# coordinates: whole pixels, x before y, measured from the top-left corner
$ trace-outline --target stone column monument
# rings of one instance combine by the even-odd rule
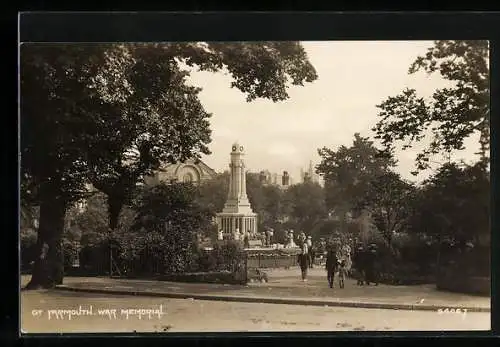
[[[231,158],[229,166],[230,170],[230,176],[228,197],[222,212],[217,214],[217,221],[218,229],[223,231],[224,239],[231,239],[236,230],[247,232],[255,234],[257,230],[257,216],[252,209],[246,193],[246,177],[245,164],[243,160],[244,154],[244,148],[237,143],[232,146]]]

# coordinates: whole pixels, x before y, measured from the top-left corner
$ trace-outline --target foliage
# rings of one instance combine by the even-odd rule
[[[418,57],[409,70],[410,75],[422,69],[429,74],[438,72],[443,78],[451,82],[453,86],[436,90],[430,100],[419,97],[415,89],[407,89],[397,96],[390,97],[378,106],[380,120],[373,129],[377,134],[377,138],[381,139],[384,145],[391,147],[401,141],[405,142],[402,149],[411,148],[414,143],[423,140],[429,132],[431,136],[430,145],[416,157],[417,169],[422,170],[429,167],[430,156],[439,153],[450,153],[455,150],[463,149],[464,140],[474,133],[480,133],[481,157],[485,163],[488,157],[490,117],[489,64],[489,49],[487,41],[448,41],[444,40],[435,42],[425,55]]]
[[[173,183],[171,184],[160,184],[150,187],[145,187],[135,203],[137,211],[136,219],[132,227],[133,234],[130,241],[136,244],[129,247],[141,249],[149,245],[161,252],[165,265],[165,272],[181,272],[186,270],[191,264],[195,250],[195,241],[198,234],[211,226],[212,214],[197,203],[196,198],[198,192],[195,186],[185,183]]]
[[[315,80],[317,76],[301,45],[296,42],[258,42],[252,43],[92,44],[85,45],[55,44],[23,44],[20,53],[22,99],[21,104],[21,170],[23,197],[39,204],[41,209],[40,230],[41,244],[48,246],[48,261],[40,264],[32,279],[32,286],[52,286],[55,282],[62,282],[61,263],[60,241],[64,226],[63,219],[67,208],[74,202],[87,196],[89,181],[109,196],[109,227],[114,229],[122,207],[130,197],[137,183],[145,174],[158,167],[161,161],[173,162],[208,152],[206,145],[210,140],[208,117],[198,99],[199,88],[185,84],[188,71],[181,68],[181,64],[213,72],[226,69],[234,79],[232,85],[247,95],[248,101],[261,97],[278,101],[288,98],[286,88],[290,85],[298,85]]]
[[[279,187],[275,185],[266,185],[262,187],[262,192],[264,200],[262,208],[260,211],[259,216],[262,220],[265,226],[273,228],[282,221],[285,216],[285,209],[283,205],[284,197],[284,191]]]
[[[283,220],[286,215],[284,204],[284,193],[278,186],[272,185],[266,185],[261,182],[259,173],[247,173],[247,192],[249,200],[253,209],[258,215],[258,230],[263,231],[268,228],[272,228],[279,233],[274,235],[280,237],[280,232]]]
[[[480,237],[489,234],[490,226],[490,183],[488,174],[484,171],[481,163],[471,166],[461,166],[451,163],[444,165],[431,177],[425,183],[414,202],[416,211],[411,220],[411,231],[420,232],[435,236],[439,240],[451,239],[457,241],[471,241],[478,243]]]
[[[344,223],[339,220],[335,219],[327,219],[322,220],[316,224],[311,233],[313,240],[318,240],[323,237],[327,242],[334,238],[339,238],[343,244],[349,242],[349,243],[354,242],[360,238],[360,232],[361,228],[357,220],[350,220]]]
[[[164,232],[166,228],[182,228],[191,232],[195,232],[202,229],[210,224],[212,214],[205,208],[200,206],[196,200],[197,192],[197,187],[189,183],[171,183],[169,184],[161,183],[156,185],[148,187],[144,187],[134,203],[137,213],[135,222],[132,228],[135,232],[145,229],[149,231],[154,231]]]
[[[323,188],[317,183],[308,181],[302,183],[293,185],[286,191],[284,198],[284,203],[286,210],[292,221],[294,221],[298,229],[307,233],[310,233],[314,226],[327,215],[326,210],[324,192]]]
[[[37,234],[35,230],[31,228],[20,228],[20,252],[21,268],[25,269],[30,267],[31,262],[35,261],[36,257],[36,252]]]
[[[227,199],[229,183],[229,172],[223,172],[225,173],[219,174],[214,178],[210,180],[201,183],[199,187],[199,193],[196,199],[197,199],[199,205],[205,208],[215,215],[216,213],[221,212]]]
[[[75,228],[79,230],[81,235],[80,242],[82,246],[91,245],[98,243],[103,239],[108,237],[109,232],[107,211],[106,204],[106,198],[104,194],[99,193],[92,196],[87,200],[85,210],[81,213],[77,214],[72,220],[72,228]]]
[[[394,234],[406,230],[408,221],[412,213],[412,203],[415,192],[415,187],[401,179],[400,175],[390,171],[378,174],[370,180],[364,198],[361,203],[362,207],[370,211],[372,220],[377,228],[382,234],[384,238],[390,246]]]
[[[210,255],[215,261],[216,269],[220,271],[224,270],[233,272],[241,266],[242,266],[245,259],[245,254],[242,243],[237,241],[232,240],[228,240],[227,242],[215,244],[213,249]]]
[[[335,151],[325,147],[318,150],[321,160],[320,164],[316,168],[317,173],[323,175],[325,182],[326,203],[329,210],[340,211],[341,215],[355,208],[358,204],[359,200],[363,198],[372,177],[378,174],[385,172],[396,164],[391,152],[382,151],[376,148],[368,138],[363,137],[356,133],[351,147],[341,146]]]

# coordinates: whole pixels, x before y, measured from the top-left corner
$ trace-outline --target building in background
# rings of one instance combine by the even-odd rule
[[[145,178],[145,184],[157,184],[161,182],[169,182],[174,181],[188,183],[198,184],[214,178],[217,174],[213,169],[200,160],[189,159],[184,162],[180,162],[175,164],[168,164],[162,167],[151,176]]]
[[[315,183],[321,184],[321,180],[319,175],[317,174],[316,173],[313,167],[312,161],[309,162],[309,167],[305,170],[301,168],[301,178],[302,182],[311,181]]]
[[[274,185],[279,187],[283,189],[286,189],[292,185],[293,183],[292,177],[289,175],[288,171],[284,171],[280,174],[276,173],[272,173],[268,170],[264,170],[259,173],[259,177],[260,181],[263,185]]]

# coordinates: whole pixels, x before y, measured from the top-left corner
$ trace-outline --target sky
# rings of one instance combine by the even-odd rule
[[[424,73],[408,75],[408,68],[418,55],[422,55],[433,45],[432,41],[309,41],[302,42],[310,61],[317,71],[318,79],[303,86],[291,87],[288,91],[290,99],[277,103],[263,99],[246,102],[245,95],[238,90],[230,87],[231,77],[222,73],[192,72],[190,79],[193,84],[204,88],[199,96],[207,112],[213,113],[211,120],[212,140],[209,146],[212,154],[201,159],[217,172],[227,170],[232,143],[237,142],[245,147],[245,162],[249,171],[258,172],[265,169],[279,173],[285,170],[289,172],[294,182],[300,181],[300,168],[307,169],[311,160],[314,166],[319,163],[318,148],[326,147],[336,150],[340,145],[351,146],[355,132],[367,137],[375,136],[371,129],[377,122],[377,105],[390,96],[395,96],[406,88],[415,88],[421,96],[430,97],[435,89],[450,85],[438,75],[428,75]],[[429,170],[416,177],[409,173],[414,170],[414,158],[423,145],[413,149],[395,152],[398,163],[396,170],[406,179],[417,183],[433,172]],[[478,151],[477,136],[465,141],[466,150],[454,154],[453,159],[470,161],[477,157],[473,154]],[[444,158],[432,158],[436,163],[443,162]]]

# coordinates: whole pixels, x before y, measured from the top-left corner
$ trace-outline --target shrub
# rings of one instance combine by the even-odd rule
[[[233,272],[242,264],[245,259],[245,252],[242,243],[238,241],[230,240],[223,243],[219,243],[215,244],[213,250],[211,251],[211,255],[218,271],[224,271],[224,270]]]
[[[434,282],[435,278],[434,274],[430,273],[425,274],[421,272],[419,265],[414,263],[402,263],[400,264],[394,263],[379,272],[379,282],[382,283],[394,285],[410,285],[425,284]]]
[[[246,271],[246,255],[241,242],[231,240],[220,243],[216,243],[211,251],[206,251],[199,249],[197,256],[197,262],[196,267],[197,271],[227,271],[237,276]]]
[[[102,275],[109,272],[109,248],[107,240],[102,240],[96,243],[92,243],[83,245],[80,251],[80,266],[85,273],[95,275]]]
[[[77,258],[77,253],[78,251],[75,244],[67,239],[63,239],[63,249],[64,269],[68,269],[72,268]]]

